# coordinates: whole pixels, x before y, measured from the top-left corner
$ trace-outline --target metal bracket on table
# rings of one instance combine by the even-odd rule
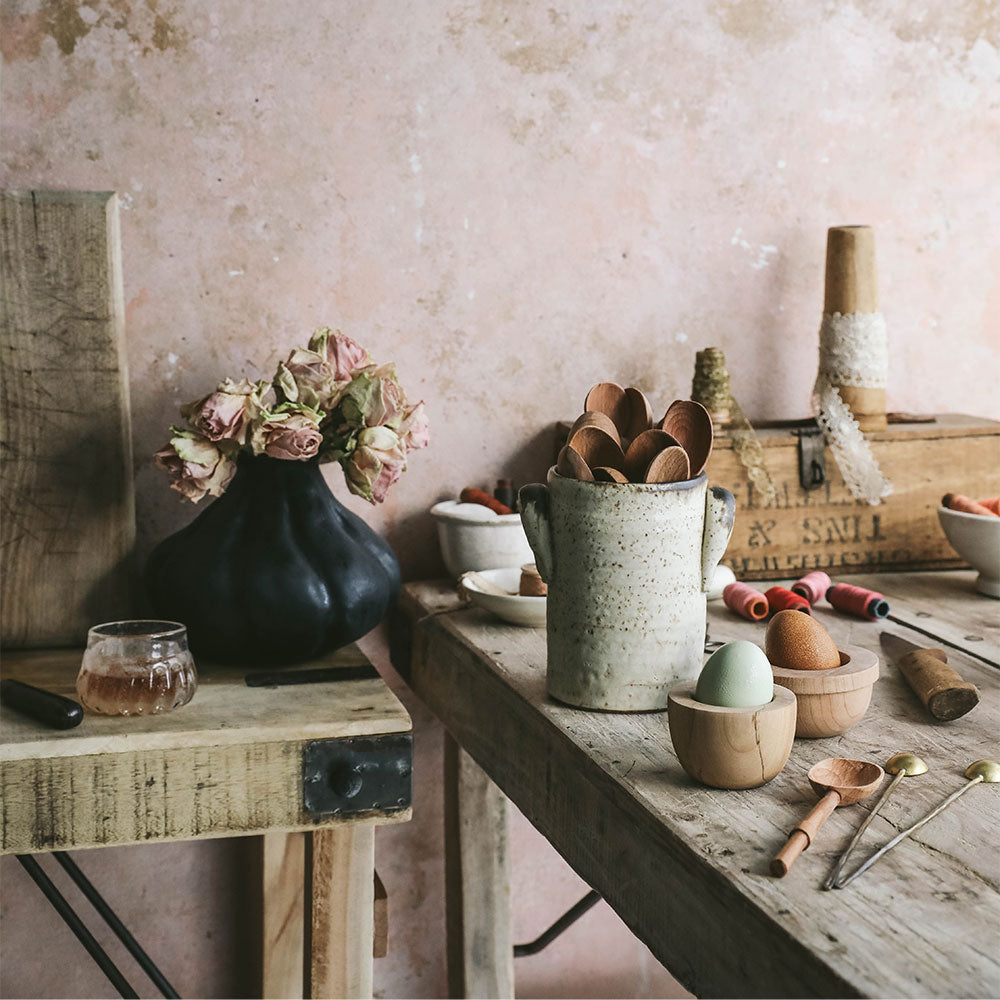
[[[304,745],[302,762],[303,806],[306,812],[315,816],[349,816],[368,811],[395,812],[407,809],[411,804],[412,740],[410,732],[373,737],[344,738],[312,741]]]
[[[826,483],[826,442],[820,427],[795,428],[792,432],[798,439],[799,482],[806,492],[820,487]]]

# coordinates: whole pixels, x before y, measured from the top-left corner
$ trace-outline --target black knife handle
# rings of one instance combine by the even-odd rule
[[[0,698],[5,706],[27,715],[48,726],[59,729],[68,729],[79,725],[83,717],[82,707],[75,701],[34,686],[12,679],[0,680]]]

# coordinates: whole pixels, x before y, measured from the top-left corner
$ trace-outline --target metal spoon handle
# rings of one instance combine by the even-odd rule
[[[983,780],[982,776],[977,776],[969,781],[961,788],[947,797],[937,806],[908,828],[900,833],[869,858],[853,873],[845,879],[836,884],[835,888],[844,888],[869,868],[880,858],[904,839],[934,818],[970,788]]]
[[[879,810],[899,783],[906,775],[906,771],[900,770],[893,777],[891,781],[857,830],[849,844],[840,856],[822,886],[825,891],[833,888],[850,855],[874,819]]]

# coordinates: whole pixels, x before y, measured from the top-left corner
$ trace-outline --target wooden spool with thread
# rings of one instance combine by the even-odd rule
[[[826,259],[824,312],[845,314],[877,312],[879,308],[875,254],[874,230],[868,225],[832,226],[828,231]],[[885,388],[839,385],[838,389],[841,397],[853,413],[862,431],[882,430],[887,428]]]

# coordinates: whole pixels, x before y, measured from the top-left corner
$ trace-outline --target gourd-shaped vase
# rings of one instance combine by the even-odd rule
[[[190,645],[201,669],[203,661],[227,664],[287,665],[305,661],[358,640],[378,624],[399,592],[400,570],[393,550],[364,521],[341,505],[328,488],[316,460],[298,461],[240,455],[236,474],[226,491],[185,528],[161,542],[149,557],[144,576],[153,614],[186,624]]]

